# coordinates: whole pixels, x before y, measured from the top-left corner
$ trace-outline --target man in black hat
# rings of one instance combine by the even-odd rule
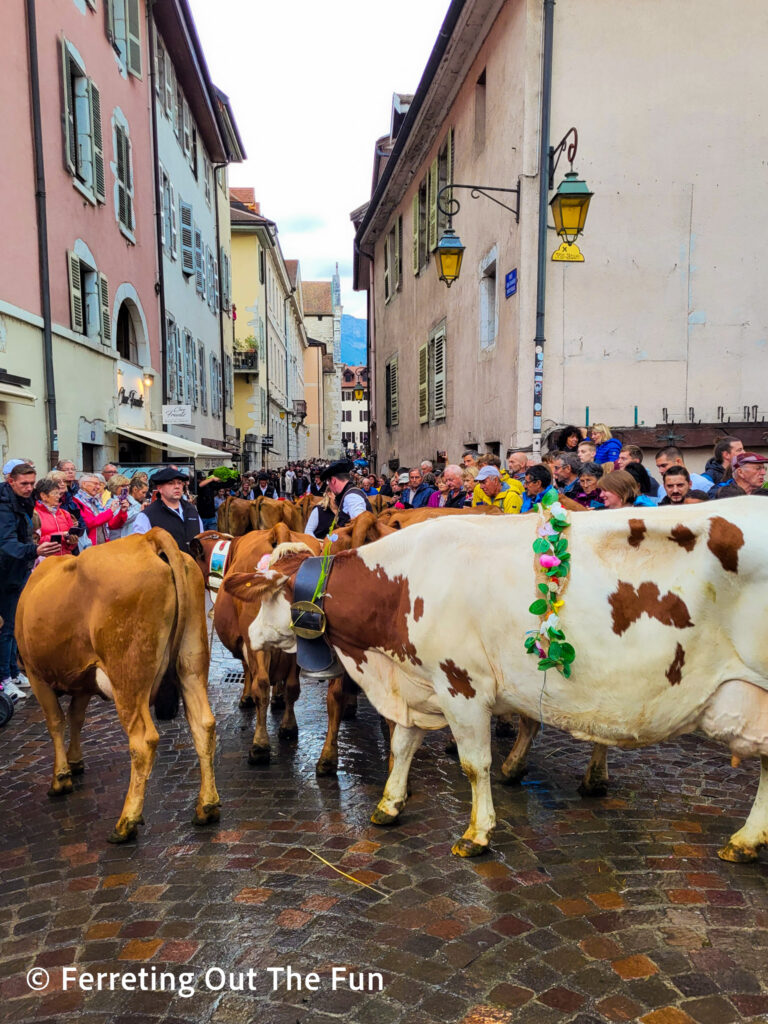
[[[364,511],[371,511],[371,507],[366,496],[360,488],[353,486],[350,478],[353,467],[349,461],[337,461],[331,463],[321,474],[322,480],[327,481],[328,488],[336,497],[336,503],[339,511],[337,516],[336,525],[341,527],[346,525]]]
[[[189,502],[182,500],[183,488],[188,479],[184,473],[169,466],[154,474],[150,482],[157,490],[159,497],[148,506],[145,511],[139,513],[134,521],[133,533],[145,533],[154,527],[161,527],[171,534],[182,551],[189,553],[189,542],[205,528],[195,507]]]
[[[261,496],[273,499],[277,499],[277,494],[275,488],[270,482],[269,474],[265,471],[261,471],[258,475],[256,486],[253,491],[254,498]]]

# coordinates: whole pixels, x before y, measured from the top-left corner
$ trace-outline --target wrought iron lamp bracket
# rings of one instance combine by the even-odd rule
[[[516,188],[505,188],[464,184],[449,184],[440,189],[437,194],[437,207],[440,213],[449,218],[449,227],[451,227],[452,218],[458,214],[461,208],[461,204],[452,194],[456,189],[465,189],[470,191],[470,196],[475,199],[481,196],[490,200],[505,209],[514,214],[517,224],[519,222],[520,185],[519,180]],[[488,193],[496,193],[513,194],[518,198],[514,207],[496,198]],[[452,193],[444,200],[442,198],[446,192]]]
[[[566,152],[566,157],[570,164],[572,170],[578,147],[578,133],[576,127],[571,127],[565,135],[556,146],[549,148],[549,180],[548,187],[550,191],[554,188],[554,180],[556,169],[563,152]],[[568,140],[572,134],[573,140],[568,144]]]

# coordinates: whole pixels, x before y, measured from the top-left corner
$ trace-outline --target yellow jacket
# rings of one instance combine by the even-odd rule
[[[500,508],[505,514],[516,514],[520,512],[523,500],[524,488],[521,482],[509,477],[507,481],[503,480],[501,490],[493,499],[487,497],[480,484],[476,484],[473,493],[472,506],[491,505]]]

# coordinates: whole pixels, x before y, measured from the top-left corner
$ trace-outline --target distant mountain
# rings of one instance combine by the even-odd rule
[[[342,313],[341,328],[341,361],[348,365],[365,365],[367,357],[367,320]]]

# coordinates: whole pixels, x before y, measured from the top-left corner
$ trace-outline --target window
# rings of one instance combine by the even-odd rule
[[[193,408],[197,408],[196,351],[194,339],[190,331],[186,330],[183,333],[184,377],[184,400],[186,404],[191,404]]]
[[[485,146],[486,128],[486,70],[484,69],[477,80],[475,88],[474,119],[474,142],[476,152],[480,152]]]
[[[185,101],[182,89],[177,78],[173,122],[174,130],[178,140],[183,144],[183,120]]]
[[[109,288],[106,276],[97,272],[96,268],[84,260],[74,251],[69,251],[67,255],[70,303],[71,325],[73,332],[93,338],[100,337],[102,344],[111,345],[112,337],[112,329],[109,302]]]
[[[398,357],[394,356],[386,363],[385,370],[385,388],[386,422],[387,427],[394,427],[398,425],[399,419],[399,398],[398,375]]]
[[[260,388],[260,406],[261,416],[260,418],[262,426],[265,426],[267,422],[267,408],[266,391],[264,388]]]
[[[428,204],[427,200],[428,190],[428,181],[424,178],[413,198],[412,209],[412,266],[414,275],[418,275],[429,262],[428,235]]]
[[[178,347],[178,336],[176,323],[174,318],[170,313],[166,313],[166,377],[169,400],[180,401],[177,371],[178,358],[177,353]]]
[[[211,352],[210,357],[211,412],[215,417],[220,418],[223,411],[223,389],[222,368],[221,363],[215,355]]]
[[[130,234],[132,241],[134,227],[133,204],[133,185],[131,144],[126,127],[116,123],[115,128],[115,159],[116,181],[116,215],[121,229]]]
[[[164,104],[166,84],[166,71],[168,60],[164,47],[156,31],[155,34],[155,45],[156,67],[155,85],[156,91],[161,100]]]
[[[429,419],[429,371],[428,363],[429,345],[423,345],[419,347],[418,356],[418,383],[419,423],[426,423]]]
[[[232,409],[234,405],[234,390],[233,367],[232,357],[228,354],[225,357],[226,374],[225,378],[226,396],[226,403],[228,408]]]
[[[384,281],[385,301],[389,301],[400,288],[401,282],[402,250],[401,246],[402,226],[402,217],[398,216],[384,243]]]
[[[202,158],[203,170],[203,174],[205,198],[206,202],[210,207],[211,204],[211,196],[212,192],[211,187],[211,166],[210,162],[204,153]]]
[[[202,342],[198,340],[198,362],[199,384],[200,401],[201,411],[207,414],[207,374],[205,358],[205,348]]]
[[[220,260],[219,264],[220,274],[220,284],[221,306],[223,311],[229,313],[231,308],[231,262],[223,246],[220,249]]]
[[[105,10],[108,38],[128,71],[137,78],[141,78],[141,23],[140,0],[105,0]]]
[[[361,409],[359,413],[359,420],[362,422],[366,422],[368,419],[368,409]]]
[[[135,364],[139,363],[137,338],[135,328],[128,304],[122,301],[118,314],[116,326],[116,347],[121,358]]]
[[[64,106],[63,118],[65,166],[74,179],[92,200],[101,203],[106,201],[100,93],[94,82],[87,78],[84,66],[67,43],[62,39],[61,48]]]
[[[162,203],[161,212],[161,229],[164,251],[173,259],[177,259],[177,244],[178,238],[175,196],[175,189],[162,165],[160,166]]]
[[[480,292],[479,309],[480,313],[479,334],[481,349],[488,348],[495,343],[498,327],[497,295],[496,248],[494,247],[481,263]]]
[[[446,418],[446,338],[445,325],[443,324],[433,332],[429,344],[429,372],[430,376],[429,387],[429,402],[432,418],[434,421]]]
[[[351,410],[342,410],[342,422],[351,422],[352,417]]]
[[[195,226],[194,233],[194,255],[195,265],[196,291],[201,297],[205,298],[206,294],[206,278],[204,260],[204,255],[201,230]]]
[[[441,188],[453,181],[454,154],[453,149],[453,129],[449,129],[446,139],[432,163],[428,174],[427,185],[428,215],[428,249],[431,253],[436,249],[439,238],[444,231],[447,224],[447,219],[444,214],[439,212],[437,204],[438,194]],[[446,196],[440,202],[445,205]]]
[[[181,247],[181,266],[183,274],[190,276],[195,274],[194,230],[193,219],[193,209],[191,205],[180,199]]]

